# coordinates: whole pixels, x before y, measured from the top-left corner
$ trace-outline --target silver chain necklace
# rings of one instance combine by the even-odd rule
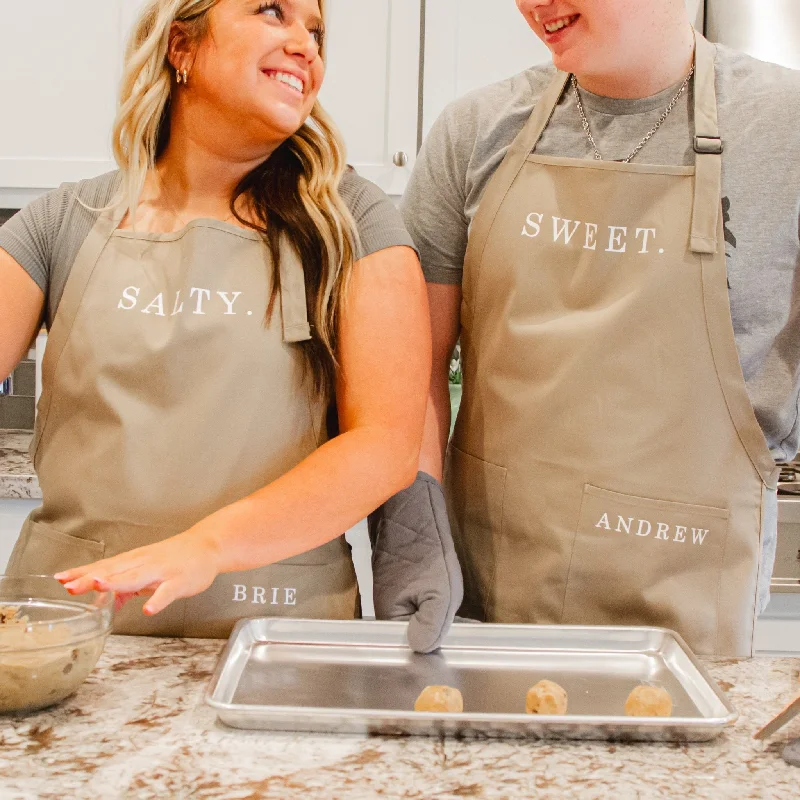
[[[686,90],[694,73],[695,69],[694,63],[678,91],[653,127],[640,142],[633,151],[622,163],[630,163],[659,129],[671,113]],[[591,130],[581,99],[576,76],[571,74],[571,81],[582,123],[583,128],[594,151],[594,159],[599,161],[603,160]]]

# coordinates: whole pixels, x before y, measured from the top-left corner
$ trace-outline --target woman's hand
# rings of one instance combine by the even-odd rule
[[[191,530],[155,544],[139,548],[117,556],[56,574],[55,578],[73,595],[94,591],[111,591],[117,594],[117,610],[132,597],[153,594],[144,607],[144,613],[149,616],[157,614],[175,600],[196,595],[209,587],[219,572],[217,549],[209,537],[205,537],[198,531]]]

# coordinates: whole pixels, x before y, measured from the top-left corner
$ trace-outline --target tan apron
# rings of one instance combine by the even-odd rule
[[[776,491],[777,470],[749,401],[736,350],[728,297],[721,209],[721,166],[712,45],[698,36],[695,85],[696,167],[653,166],[531,156],[566,86],[568,76],[559,72],[488,186],[471,231],[465,262],[462,314],[463,398],[447,460],[445,480],[466,586],[462,615],[498,622],[654,625],[678,630],[698,654],[751,655],[760,554],[761,516],[769,492]]]
[[[282,255],[280,309],[268,327],[263,323],[269,297],[271,268],[268,251],[257,233],[212,220],[197,220],[175,234],[141,234],[116,230],[123,213],[103,214],[78,254],[51,330],[43,368],[43,389],[32,453],[45,500],[25,523],[9,565],[11,574],[50,574],[167,538],[277,479],[325,441],[324,409],[302,378],[302,357],[297,343],[309,337],[303,269],[292,249],[286,246]],[[219,576],[205,593],[174,604],[151,619],[141,613],[144,598],[129,602],[114,620],[117,633],[197,637],[226,637],[239,617],[282,616],[351,619],[357,614],[357,586],[349,549],[343,536],[318,549],[268,567]]]

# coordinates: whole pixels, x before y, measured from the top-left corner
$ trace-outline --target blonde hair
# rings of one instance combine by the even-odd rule
[[[231,209],[240,221],[261,233],[272,255],[272,291],[266,317],[269,323],[280,288],[280,241],[283,236],[294,247],[303,265],[312,338],[303,348],[316,392],[329,399],[335,388],[337,324],[344,300],[358,244],[356,225],[337,188],[347,167],[343,139],[328,114],[316,102],[308,120],[264,162],[244,178],[231,199]],[[150,0],[136,23],[127,48],[117,117],[113,131],[113,151],[122,175],[121,200],[135,214],[147,177],[169,140],[171,98],[177,82],[168,57],[171,30],[174,22],[180,22],[192,40],[199,41],[208,31],[208,14],[220,0]],[[237,198],[246,193],[258,221],[244,220],[235,210]],[[325,16],[327,0],[319,0],[320,12]]]

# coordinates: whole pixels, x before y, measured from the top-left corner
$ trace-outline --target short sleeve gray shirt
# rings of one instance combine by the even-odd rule
[[[721,134],[725,143],[722,198],[732,317],[740,360],[752,404],[776,461],[795,458],[800,438],[800,301],[795,287],[800,279],[800,72],[765,63],[721,46],[716,46],[716,80]],[[436,122],[422,148],[401,206],[407,229],[416,242],[428,282],[460,285],[469,229],[487,185],[556,72],[552,65],[534,67],[506,80],[471,93],[451,104]],[[602,155],[606,160],[626,158],[659,118],[680,84],[643,100],[617,100],[581,92],[588,119]],[[662,127],[637,156],[636,163],[693,165],[693,92],[690,86]],[[544,155],[592,159],[594,155],[582,126],[573,92],[565,92],[535,152]]]

